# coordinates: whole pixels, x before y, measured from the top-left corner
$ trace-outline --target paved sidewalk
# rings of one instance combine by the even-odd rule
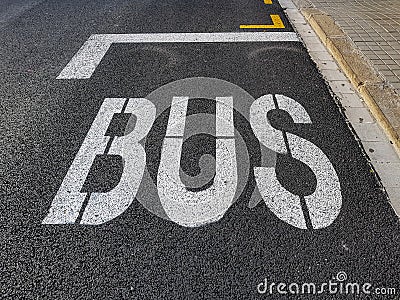
[[[390,126],[395,127],[396,118],[400,104],[400,98],[391,86],[382,86],[383,82],[379,77],[370,63],[348,35],[337,25],[335,20],[324,12],[315,8],[310,8],[311,4],[300,0],[295,1],[297,8],[291,0],[279,0],[295,29],[301,37],[307,48],[311,57],[315,62],[336,96],[349,123],[355,132],[367,155],[372,166],[371,172],[377,172],[382,184],[386,190],[390,203],[400,218],[400,159],[393,146],[396,146],[393,137],[388,132],[384,122],[388,122]],[[395,112],[395,114],[389,115],[387,110]],[[358,91],[363,99],[362,100],[354,90]],[[328,48],[330,55],[322,44]],[[338,6],[338,1],[333,1]]]
[[[366,0],[308,0],[309,7],[314,7],[330,15],[344,32],[349,36],[356,46],[385,80],[390,85],[400,94],[400,0],[394,0],[370,1]]]
[[[353,85],[360,94],[374,117],[382,128],[400,155],[400,0],[388,0],[371,3],[365,0],[351,0],[347,1],[339,0],[328,1],[324,0],[293,0],[297,7],[317,34]]]

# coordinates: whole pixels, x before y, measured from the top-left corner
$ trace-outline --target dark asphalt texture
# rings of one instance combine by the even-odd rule
[[[57,75],[92,33],[191,32],[225,32],[240,31],[239,24],[265,23],[269,13],[285,14],[277,4],[266,6],[260,1],[137,1],[29,1],[28,9],[22,12],[10,7],[12,1],[0,0],[0,11],[14,11],[11,18],[0,18],[0,153],[1,222],[0,235],[0,299],[285,299],[257,293],[257,285],[266,278],[275,282],[325,282],[343,270],[353,282],[371,282],[374,287],[396,287],[400,294],[400,225],[367,159],[321,75],[302,44],[295,42],[187,44],[137,44],[113,45],[89,80],[56,80]],[[252,175],[240,198],[218,222],[196,228],[186,228],[152,214],[136,200],[123,215],[101,226],[64,225],[45,225],[41,224],[63,179],[105,97],[144,97],[162,85],[180,79],[199,76],[223,79],[241,87],[256,98],[264,94],[283,94],[297,100],[305,107],[312,120],[312,124],[293,124],[285,114],[274,114],[274,125],[313,142],[326,154],[334,166],[342,186],[343,205],[339,216],[331,226],[320,230],[300,230],[281,221],[261,202],[254,208],[248,208],[255,184]],[[312,186],[313,176],[300,167],[296,172],[286,159],[278,156],[278,171],[285,185],[302,190],[301,183]],[[245,120],[240,120],[252,149],[251,166],[260,165],[260,147]],[[146,143],[146,151],[156,154],[167,120],[158,119],[159,133],[152,131],[151,140]],[[213,155],[212,139],[205,137],[206,146],[202,149],[197,138],[184,148],[197,158],[200,150]],[[351,299],[344,295],[331,298],[326,295],[298,297],[292,299]],[[195,173],[195,163],[182,161],[182,167],[188,174]],[[285,30],[292,31],[288,21],[284,18]],[[385,299],[373,296],[361,299]],[[212,107],[199,107],[214,112]]]

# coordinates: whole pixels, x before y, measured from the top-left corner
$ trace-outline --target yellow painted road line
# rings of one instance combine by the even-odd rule
[[[264,0],[264,4],[272,4],[272,0]]]
[[[271,19],[273,24],[269,25],[240,25],[240,28],[243,29],[266,29],[281,28],[285,28],[285,27],[279,15],[270,15]]]

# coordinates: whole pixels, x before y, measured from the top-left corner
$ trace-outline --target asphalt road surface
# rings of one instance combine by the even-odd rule
[[[258,0],[206,1],[12,1],[0,0],[0,144],[1,158],[0,299],[259,299],[348,299],[356,296],[345,292],[347,283],[356,283],[372,293],[360,292],[361,299],[398,299],[400,291],[400,227],[378,180],[339,107],[278,3]],[[397,288],[397,296],[377,296],[378,288]],[[317,293],[302,292],[304,282],[315,284]],[[270,28],[239,28],[247,24],[268,24]]]

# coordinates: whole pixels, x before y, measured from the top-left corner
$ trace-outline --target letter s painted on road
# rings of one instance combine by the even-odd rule
[[[333,166],[325,154],[314,144],[302,138],[290,133],[286,133],[288,149],[282,132],[272,127],[267,117],[268,112],[275,109],[280,109],[289,113],[295,123],[311,123],[311,119],[303,106],[291,98],[281,95],[275,95],[276,102],[273,95],[263,95],[252,104],[250,111],[250,122],[255,135],[264,146],[280,154],[286,154],[290,151],[292,157],[303,162],[308,165],[316,176],[317,184],[314,193],[308,196],[304,196],[312,228],[317,229],[329,226],[337,217],[341,209],[342,201],[339,179]],[[303,229],[307,229],[307,221],[300,197],[286,190],[277,179],[275,168],[271,167],[256,167],[254,171],[258,188],[267,206],[277,217],[293,226]]]

